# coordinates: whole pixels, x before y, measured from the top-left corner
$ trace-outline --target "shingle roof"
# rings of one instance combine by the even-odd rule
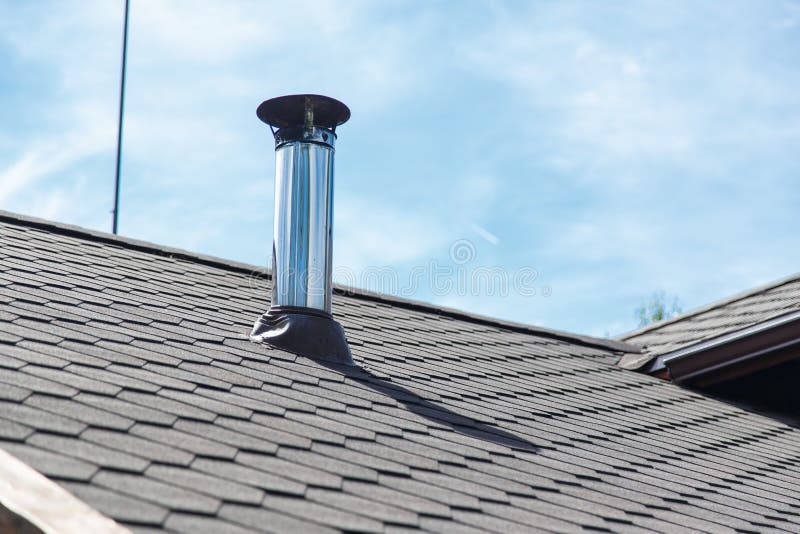
[[[254,318],[266,309],[269,281],[263,270],[0,213],[0,447],[35,468],[96,509],[135,530],[197,532],[299,531],[474,532],[560,531],[669,532],[796,531],[800,516],[800,430],[614,365],[620,353],[601,341],[526,328],[372,296],[336,294],[334,313],[345,328],[357,366],[345,367],[308,360],[246,339]]]
[[[701,342],[768,321],[777,317],[800,310],[800,273],[792,276],[703,307],[661,322],[655,323],[623,335],[619,339],[643,346],[647,353],[654,355],[666,354]]]

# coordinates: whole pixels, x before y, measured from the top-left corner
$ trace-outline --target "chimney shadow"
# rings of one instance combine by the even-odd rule
[[[540,449],[525,439],[492,424],[480,422],[465,415],[459,414],[436,402],[423,398],[416,393],[388,379],[379,377],[356,365],[346,365],[328,361],[314,360],[318,363],[378,393],[396,401],[410,412],[425,418],[439,426],[444,426],[460,434],[520,451],[536,453]]]

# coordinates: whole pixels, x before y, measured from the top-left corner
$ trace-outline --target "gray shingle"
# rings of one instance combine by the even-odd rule
[[[207,389],[199,388],[191,394],[181,391],[165,390],[160,392],[160,395],[188,404],[213,413],[233,418],[248,419],[252,416],[252,411],[235,404],[225,402],[221,402],[212,398],[213,393],[207,393]]]
[[[204,493],[227,502],[257,505],[261,503],[264,497],[264,492],[253,487],[201,473],[191,469],[159,465],[155,465],[149,468],[146,473],[148,477],[164,481],[174,485]]]
[[[71,418],[96,427],[127,431],[135,422],[131,419],[117,415],[106,410],[100,409],[78,402],[36,394],[29,397],[25,400],[25,405],[39,408]]]
[[[47,333],[40,328],[30,328],[31,321],[27,321],[22,324],[0,322],[0,342],[13,344],[25,339],[32,340],[43,343],[56,344],[64,340],[64,338]],[[47,323],[42,323],[34,322],[35,325],[42,325]],[[6,288],[0,288],[1,291]]]
[[[469,509],[480,510],[479,502],[477,498],[473,496],[462,492],[436,486],[429,483],[392,475],[379,475],[379,483],[403,492],[424,497],[443,504],[461,509]]]
[[[226,390],[230,390],[231,384],[226,381],[167,365],[149,363],[144,366],[145,369],[170,377],[180,380],[196,384],[201,386]]]
[[[142,342],[135,340],[129,344],[114,343],[110,341],[102,340],[94,345],[84,347],[83,352],[90,352],[97,357],[106,359],[110,362],[133,366],[141,367],[150,362],[154,362],[160,364],[177,366],[181,361],[178,359],[154,350],[143,349],[137,345]],[[63,345],[67,346],[67,341]]]
[[[516,522],[507,520],[479,512],[455,510],[452,517],[457,521],[471,525],[487,531],[500,532],[512,534],[513,533],[523,533],[527,531],[528,527]]]
[[[706,340],[767,321],[780,315],[800,310],[800,276],[796,275],[788,279],[752,290],[745,293],[659,323],[655,323],[644,328],[625,334],[620,338],[646,347],[648,353],[655,355],[664,354]]]
[[[344,412],[347,406],[341,402],[333,400],[323,396],[307,393],[291,388],[276,386],[269,384],[263,384],[262,391],[274,394],[278,397],[282,398],[284,403],[288,399],[313,407],[309,411],[316,411],[317,408],[322,408]],[[303,411],[302,409],[284,405],[288,409],[296,409],[299,411]]]
[[[97,465],[54,452],[47,451],[31,445],[6,442],[2,447],[5,451],[29,465],[46,476],[63,480],[89,481],[98,469]]]
[[[31,390],[6,383],[0,381],[0,400],[15,401],[22,401],[33,393]]]
[[[122,365],[112,364],[106,368],[107,371],[119,374],[154,384],[154,385],[173,389],[191,392],[197,387],[195,384],[170,377],[144,369]]]
[[[231,353],[229,349],[222,345],[201,341],[197,341],[191,344],[180,343],[169,340],[159,348],[182,361],[186,361],[202,363],[223,362],[238,365],[242,360],[242,356]]]
[[[270,415],[283,415],[286,410],[282,407],[260,401],[253,398],[247,397],[231,392],[202,388],[199,392],[202,396],[238,407],[246,408],[251,411]],[[239,416],[247,412],[238,412]],[[226,409],[231,409],[227,406]]]
[[[154,461],[168,464],[183,465],[189,465],[195,456],[188,452],[169,445],[165,445],[151,440],[131,435],[127,433],[101,430],[90,429],[81,434],[82,439],[116,449]]]
[[[28,365],[20,372],[14,372],[13,370],[0,368],[0,382],[24,388],[36,392],[45,393],[62,397],[72,397],[79,393],[77,389],[49,380],[27,373],[36,373],[37,369],[35,366]]]
[[[192,468],[198,471],[218,476],[230,480],[264,489],[271,493],[297,495],[302,496],[305,491],[305,484],[277,475],[265,472],[261,470],[227,461],[199,458],[192,463]]]
[[[0,412],[3,418],[27,425],[38,430],[45,430],[58,433],[72,435],[78,435],[85,429],[87,425],[73,419],[50,413],[46,411],[28,406],[23,406],[13,402],[0,402]]]
[[[275,453],[278,447],[277,445],[267,440],[265,436],[256,437],[208,423],[193,421],[180,421],[173,427],[179,430],[198,436],[202,436],[236,448],[241,451],[252,451],[271,454]]]
[[[221,533],[230,534],[248,534],[253,531],[224,520],[201,516],[193,514],[172,513],[169,517],[164,526],[171,531],[190,534],[217,534]]]
[[[43,342],[58,343],[65,340],[88,343],[94,343],[101,339],[92,335],[83,333],[79,330],[74,328],[74,325],[70,323],[61,323],[57,321],[47,322],[36,321],[28,319],[19,319],[13,323],[16,327],[27,330],[29,332],[38,332],[35,336],[26,335],[26,339],[36,339]],[[51,288],[47,291],[56,291]]]
[[[138,498],[167,507],[173,510],[191,512],[196,512],[204,514],[214,514],[222,503],[217,499],[148,478],[142,476],[105,471],[101,471],[93,478],[92,483],[102,487],[114,490],[126,495]]]
[[[368,481],[372,482],[377,481],[378,474],[376,470],[353,462],[343,461],[320,453],[316,451],[311,451],[285,447],[281,447],[277,452],[277,456],[296,464],[317,468],[332,473],[349,480],[353,480]]]
[[[409,433],[402,438],[398,438],[391,436],[380,435],[375,438],[377,442],[408,453],[412,455],[455,464],[461,464],[466,461],[463,456],[457,452],[449,452],[449,444],[440,440],[436,440],[430,436],[418,434]],[[469,451],[483,461],[489,459],[489,454],[484,451],[474,450]],[[457,448],[454,444],[453,448]]]
[[[261,529],[278,534],[286,532],[298,532],[312,534],[334,534],[340,530],[334,529],[280,513],[270,509],[228,504],[224,504],[219,513],[220,517],[227,518],[254,529]]]
[[[18,369],[26,365],[25,361],[17,359],[7,355],[0,354],[0,368],[14,369]],[[0,350],[2,350],[2,346],[0,346]]]
[[[131,420],[162,425],[171,425],[177,420],[177,416],[163,411],[163,405],[159,403],[160,410],[158,410],[116,398],[112,398],[88,393],[81,393],[74,398],[75,401],[98,408],[125,418]]]
[[[0,352],[6,358],[17,362],[21,362],[21,365],[10,365],[0,363],[0,366],[12,368],[20,368],[24,363],[28,363],[40,366],[63,368],[71,362],[68,359],[52,356],[35,351],[20,345],[14,346],[1,345]]]
[[[217,441],[207,439],[191,434],[173,429],[139,423],[130,429],[130,433],[134,435],[147,438],[151,440],[165,444],[199,455],[218,458],[233,458],[237,452],[236,448]]]
[[[267,383],[285,387],[290,387],[293,381],[276,373],[271,373],[265,372],[243,365],[234,364],[226,362],[218,362],[214,361],[213,365],[231,372],[240,374],[255,380],[259,383],[254,387],[260,387],[261,383]]]
[[[468,526],[468,525],[450,520],[445,520],[438,518],[428,518],[424,517],[420,519],[421,527],[426,531],[435,532],[443,534],[484,534],[488,530]]]
[[[61,482],[62,487],[84,502],[91,503],[91,506],[101,513],[122,522],[134,522],[140,525],[161,525],[169,512],[166,508],[142,500],[135,497],[125,495],[90,484],[75,482]]]
[[[446,532],[606,529],[615,532],[720,530],[724,525],[761,532],[777,526],[790,531],[799,518],[800,434],[792,427],[614,367],[618,355],[594,341],[475,319],[434,308],[363,295],[334,295],[336,314],[345,325],[356,366],[324,364],[246,340],[250,324],[268,305],[269,286],[253,290],[248,268],[51,227],[30,225],[0,213],[0,242],[10,252],[0,258],[0,445],[14,447],[59,480],[83,480],[64,484],[91,505],[137,530],[222,531],[235,529],[301,532],[351,530],[402,532],[416,529]],[[698,331],[743,324],[741,318],[790,307],[796,291],[785,284],[757,302],[732,304],[730,317],[711,314],[696,323]]]
[[[110,383],[74,374],[68,369],[54,369],[42,367],[31,366],[27,366],[25,370],[27,372],[43,378],[69,386],[77,394],[78,390],[100,394],[113,396],[122,391],[120,387]]]
[[[484,512],[499,517],[507,518],[524,525],[529,524],[536,524],[543,528],[560,532],[581,532],[592,529],[597,530],[608,528],[612,530],[618,530],[631,521],[622,515],[615,515],[612,522],[600,517],[585,513],[583,507],[573,508],[556,506],[541,499],[522,497],[513,497],[510,504],[485,503],[482,505]]]
[[[332,445],[324,443],[316,443],[312,446],[312,450],[341,460],[358,464],[371,468],[381,473],[387,473],[403,475],[410,475],[410,469],[407,464],[387,458],[387,456],[391,456],[391,451],[386,451],[386,455],[376,454],[371,454],[371,452],[362,452],[356,449],[367,442],[362,442],[355,440],[351,440],[346,446]],[[432,463],[433,466],[436,467],[436,463]]]
[[[219,380],[227,384],[253,388],[259,388],[263,383],[262,381],[244,375],[244,374],[233,372],[218,366],[210,366],[205,364],[189,363],[180,364],[180,368],[187,371]]]
[[[143,361],[137,359],[127,355],[111,351],[103,347],[105,341],[101,341],[96,344],[88,344],[65,341],[61,343],[56,347],[30,342],[23,341],[18,345],[23,345],[37,351],[50,355],[58,354],[71,362],[89,366],[94,366],[102,368],[106,367],[111,363],[119,363],[132,366],[143,365]]]
[[[115,385],[130,390],[135,390],[147,392],[155,392],[162,388],[161,386],[148,382],[120,374],[120,373],[92,367],[77,365],[70,365],[65,369],[73,373]]]
[[[265,507],[292,515],[299,518],[312,519],[316,522],[350,532],[375,532],[382,529],[381,522],[357,514],[310,502],[308,500],[291,497],[268,496],[264,503]]]
[[[412,470],[412,478],[422,481],[429,485],[444,488],[480,498],[481,500],[497,502],[508,502],[508,496],[505,491],[499,490],[484,484],[473,482],[449,473],[435,473],[427,471]],[[469,476],[469,470],[457,469],[456,473]]]
[[[252,422],[270,429],[275,429],[294,434],[297,436],[307,437],[315,442],[323,443],[344,444],[345,437],[338,433],[329,431],[319,426],[309,425],[302,421],[298,421],[282,417],[260,414],[255,414],[252,419]],[[289,442],[284,444],[290,445]]]
[[[341,487],[342,481],[341,477],[332,473],[299,464],[271,455],[244,452],[240,452],[236,458],[236,462],[248,466],[283,477],[296,480],[310,486],[337,488]]]
[[[132,472],[142,472],[149,465],[148,461],[117,450],[110,449],[81,439],[55,435],[39,432],[29,438],[27,443],[36,447],[83,460],[89,463],[103,467]]]
[[[167,508],[141,500],[137,497],[124,495],[91,484],[70,482],[62,482],[61,484],[66,490],[104,514],[122,522],[134,522],[140,525],[161,525],[169,512]]]
[[[242,388],[237,386],[232,388],[231,392],[242,396],[252,398],[265,404],[275,406],[283,410],[303,411],[312,413],[316,410],[315,406],[306,402],[296,400],[286,396],[261,389]],[[276,390],[281,392],[283,388]]]
[[[286,366],[281,364],[281,360],[270,360],[269,362],[255,361],[249,359],[242,362],[242,366],[266,373],[276,373],[280,372],[280,375],[290,381],[290,384],[297,383],[303,383],[311,385],[316,385],[320,382],[318,378],[307,373],[297,372]]]
[[[23,441],[35,431],[32,428],[10,420],[5,419],[0,416],[0,439],[7,441]]]
[[[207,421],[212,421],[218,416],[213,412],[198,408],[185,403],[169,399],[162,396],[156,396],[135,392],[131,392],[125,391],[118,395],[118,398],[146,408],[161,410],[169,414],[186,418]]]
[[[378,502],[370,498],[364,498],[333,490],[309,488],[306,494],[306,498],[312,501],[328,505],[341,510],[352,511],[378,520],[387,523],[415,526],[419,523],[417,513],[390,505]]]
[[[371,441],[375,441],[375,432],[364,429],[363,426],[356,426],[346,423],[321,415],[290,411],[286,413],[286,418],[302,423],[310,428],[315,427],[339,434],[344,437]]]
[[[258,437],[263,439],[270,443],[302,448],[309,448],[311,445],[311,440],[300,435],[290,432],[295,429],[290,426],[285,430],[286,426],[280,424],[281,419],[272,420],[268,422],[264,421],[258,423],[223,417],[219,417],[214,423],[220,426],[231,429],[254,437]]]
[[[433,516],[445,518],[452,517],[449,506],[413,494],[400,491],[384,486],[378,484],[349,481],[345,481],[343,485],[343,490],[348,493],[406,509],[429,517]]]

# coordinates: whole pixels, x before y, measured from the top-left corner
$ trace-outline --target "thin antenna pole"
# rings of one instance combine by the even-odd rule
[[[119,204],[120,186],[121,153],[122,143],[123,118],[125,87],[128,31],[129,9],[129,0],[125,0],[124,25],[121,76],[119,106],[116,165],[115,191],[113,215],[113,224],[112,231],[114,235],[118,235]]]

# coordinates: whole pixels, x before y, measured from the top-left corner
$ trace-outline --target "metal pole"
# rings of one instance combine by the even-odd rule
[[[129,8],[129,0],[125,0],[124,25],[121,75],[117,140],[116,167],[115,192],[114,202],[112,231],[114,235],[118,234],[119,205],[120,189],[120,180],[121,158],[123,118],[126,71],[127,47],[128,30]]]

